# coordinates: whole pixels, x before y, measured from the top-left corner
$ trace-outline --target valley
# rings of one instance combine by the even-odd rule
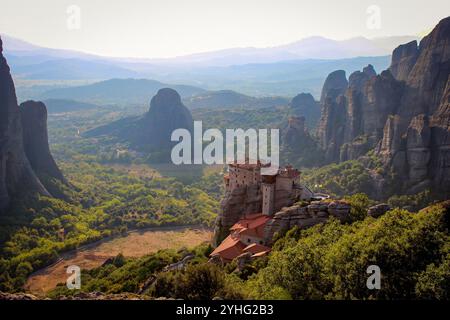
[[[27,280],[24,287],[27,291],[40,296],[43,296],[50,291],[56,288],[58,283],[65,283],[67,276],[66,270],[68,265],[76,265],[84,270],[88,270],[99,267],[109,259],[121,254],[125,257],[130,258],[138,258],[165,249],[169,249],[178,250],[183,247],[190,248],[197,246],[202,243],[211,241],[212,235],[212,231],[201,227],[163,227],[161,228],[144,229],[137,231],[130,231],[124,236],[120,236],[110,239],[105,239],[79,248],[75,251],[62,254],[57,262],[32,274]]]
[[[443,18],[422,38],[407,36],[368,39],[362,36],[341,41],[312,36],[294,43],[265,48],[234,48],[164,59],[108,58],[74,51],[38,47],[1,34],[0,43],[0,294],[32,293],[42,299],[68,299],[107,295],[123,298],[205,300],[220,299],[349,300],[450,299],[450,17]],[[180,129],[194,137],[196,148],[183,148],[183,157],[223,140],[216,137],[228,129],[279,129],[280,166],[270,171],[271,161],[239,161],[177,165],[171,154],[176,143],[173,133]],[[366,266],[381,265],[384,287],[374,291],[366,287]],[[67,266],[76,265],[82,269],[82,288],[73,290],[65,286]],[[201,138],[206,129],[217,129],[214,141]],[[234,147],[227,156],[238,154]],[[252,144],[243,138],[244,147]]]

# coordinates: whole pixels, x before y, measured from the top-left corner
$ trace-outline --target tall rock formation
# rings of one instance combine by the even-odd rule
[[[343,89],[342,71],[332,72],[324,85],[321,102],[322,112],[318,133],[321,145],[325,152],[327,162],[343,161],[360,157],[370,150],[375,149],[385,165],[385,169],[395,174],[401,185],[401,191],[414,192],[431,187],[441,190],[448,190],[450,156],[447,152],[448,145],[449,115],[448,99],[450,64],[450,17],[441,21],[428,36],[423,39],[418,47],[415,41],[402,45],[393,51],[391,67],[377,76],[370,65],[361,72],[355,72],[350,76],[347,87]]]
[[[144,129],[145,135],[143,142],[153,149],[157,149],[170,147],[173,143],[171,141],[171,134],[175,129],[182,128],[192,131],[193,129],[193,120],[190,112],[181,101],[181,97],[175,90],[168,88],[164,88],[159,90],[157,94],[151,99],[149,111],[146,113],[141,122]]]
[[[280,155],[282,153],[285,164],[290,164],[296,167],[307,166],[316,166],[322,162],[322,152],[317,146],[317,144],[310,134],[305,124],[305,117],[291,116],[288,120],[287,126],[281,130],[281,148]]]
[[[433,115],[431,121],[431,148],[432,156],[430,162],[430,172],[434,185],[441,186],[443,192],[450,192],[450,78],[447,82],[446,88],[440,105],[437,111]]]
[[[346,101],[343,95],[348,86],[348,82],[344,70],[339,70],[330,74],[325,81],[322,91],[321,98],[321,118],[317,130],[320,140],[320,145],[325,151],[325,158],[328,162],[338,157],[340,147],[343,143],[344,133],[343,129],[346,121],[345,116],[345,109]]]
[[[170,161],[170,149],[178,142],[171,142],[171,133],[176,129],[186,129],[191,132],[193,131],[193,119],[190,112],[181,101],[180,95],[175,90],[168,88],[164,88],[159,90],[155,96],[151,99],[149,111],[142,116],[125,118],[91,130],[85,133],[85,136],[90,137],[107,136],[111,138],[113,142],[122,142],[129,143],[134,149],[148,153],[150,156],[151,161],[163,163]]]
[[[323,104],[327,98],[335,98],[344,92],[348,88],[348,83],[345,72],[344,70],[338,70],[329,74],[324,83],[321,95],[320,103]]]
[[[398,47],[393,51],[391,65],[389,69],[392,74],[397,80],[404,81],[408,79],[409,74],[414,66],[417,60],[419,53],[417,41],[413,41]]]
[[[9,67],[3,55],[3,45],[0,38],[0,210],[4,210],[9,204],[12,197],[22,195],[29,192],[38,192],[45,195],[50,195],[41,183],[33,171],[25,154],[23,142],[21,116],[17,101],[14,84],[11,76]]]
[[[23,140],[25,152],[32,168],[39,178],[45,177],[44,176],[57,179],[65,182],[65,179],[58,167],[51,154],[48,141],[47,122],[47,109],[43,102],[30,101],[20,104],[20,109],[23,132]]]
[[[320,105],[314,98],[310,93],[300,93],[291,100],[289,104],[289,115],[294,116],[301,117],[305,117],[307,125],[309,129],[315,128],[320,117]]]

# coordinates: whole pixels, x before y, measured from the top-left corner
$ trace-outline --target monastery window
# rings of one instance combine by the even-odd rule
[[[251,241],[250,237],[249,239],[248,237],[247,242],[250,243]]]
[[[259,244],[262,245],[263,245],[263,241],[259,241]]]

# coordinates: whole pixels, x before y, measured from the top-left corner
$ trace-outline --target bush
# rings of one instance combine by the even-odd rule
[[[358,193],[353,195],[344,197],[344,200],[348,202],[351,205],[350,218],[353,223],[353,221],[364,220],[367,216],[367,212],[368,208],[374,204],[374,202],[370,200],[368,196],[366,194],[362,193]]]

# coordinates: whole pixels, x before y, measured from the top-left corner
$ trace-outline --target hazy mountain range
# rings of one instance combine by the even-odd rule
[[[92,60],[126,65],[131,64],[130,68],[145,69],[143,65],[147,64],[147,68],[171,65],[180,67],[184,65],[195,66],[227,66],[254,63],[270,63],[289,60],[320,59],[342,59],[356,57],[390,55],[393,49],[400,44],[419,39],[415,36],[400,36],[369,39],[362,37],[358,37],[345,40],[334,40],[318,36],[310,37],[284,45],[262,48],[249,47],[245,48],[235,48],[188,55],[171,58],[157,59],[123,58],[103,57],[70,50],[55,49],[40,47],[18,39],[2,34],[6,56],[34,56],[34,63],[40,63],[51,60],[60,59],[73,59]]]
[[[342,69],[349,73],[362,68],[368,64],[372,64],[376,70],[382,70],[388,67],[390,60],[390,52],[398,45],[417,38],[412,36],[367,39],[362,37],[339,41],[318,37],[311,37],[292,43],[280,46],[264,48],[235,48],[165,59],[145,59],[104,57],[75,51],[46,48],[34,45],[2,34],[4,45],[4,52],[9,62],[14,78],[37,81],[41,80],[66,81],[83,80],[98,81],[112,79],[151,79],[170,84],[183,84],[209,90],[232,90],[252,96],[283,96],[292,97],[301,92],[309,92],[317,97],[326,76],[333,70]],[[46,92],[48,87],[39,88],[39,82],[33,89],[35,96],[27,96],[22,98],[62,98],[59,92]],[[19,83],[18,88],[19,100],[23,91]],[[146,97],[146,101],[156,92],[152,90]],[[69,99],[78,98],[71,96],[62,96]],[[59,87],[69,86],[68,82]],[[183,89],[179,94],[184,97]]]
[[[74,100],[92,103],[105,104],[147,104],[150,98],[156,94],[158,90],[168,87],[178,91],[181,97],[187,97],[195,95],[206,91],[204,89],[187,85],[172,85],[153,80],[143,79],[111,79],[87,85],[64,88],[49,90],[41,96],[45,99],[65,99]]]

